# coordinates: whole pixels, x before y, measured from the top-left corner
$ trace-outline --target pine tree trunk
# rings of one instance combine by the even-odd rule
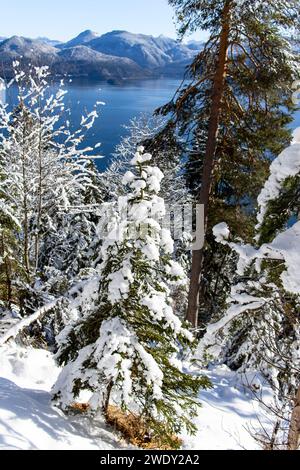
[[[38,152],[38,169],[39,173],[38,194],[37,220],[36,223],[35,246],[35,272],[37,272],[39,263],[40,237],[41,224],[42,210],[43,188],[42,182],[43,180],[42,150],[42,135],[41,128],[42,124],[40,119],[39,141]]]
[[[5,264],[6,277],[7,293],[7,308],[9,309],[11,308],[12,298],[12,287],[11,272],[9,260],[6,257]]]
[[[294,408],[292,412],[290,423],[289,433],[288,440],[288,449],[291,450],[296,450],[299,448],[300,442],[300,385],[296,396]]]
[[[28,212],[29,214],[28,205],[28,196],[27,177],[28,179],[26,164],[26,127],[23,122],[23,138],[22,161],[22,174],[23,182],[22,180],[23,192],[23,228],[24,234],[23,247],[23,251],[25,270],[29,280],[30,277],[30,272],[29,249],[29,227]]]
[[[4,264],[5,272],[6,280],[5,278],[6,290],[6,305],[8,309],[10,309],[12,300],[12,287],[11,274],[10,265],[8,257],[8,251],[6,254],[6,248],[5,237],[3,233],[1,238],[2,250],[2,255],[4,258]]]
[[[206,233],[207,228],[209,199],[213,180],[213,176],[214,162],[217,143],[219,123],[222,106],[222,100],[226,75],[226,66],[228,50],[230,27],[231,0],[225,1],[222,17],[222,29],[220,35],[220,43],[218,59],[214,80],[212,94],[212,99],[208,130],[208,134],[202,174],[201,188],[197,203],[204,205],[204,233]],[[198,327],[198,314],[200,293],[202,264],[203,264],[203,249],[193,250],[191,275],[188,306],[186,318],[194,327]]]
[[[108,385],[105,400],[103,406],[103,413],[105,418],[107,419],[108,417],[108,410],[110,398],[111,393],[113,386],[113,382],[111,381]]]

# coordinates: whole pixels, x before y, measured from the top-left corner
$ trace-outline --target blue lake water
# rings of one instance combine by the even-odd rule
[[[100,115],[95,124],[92,131],[87,135],[88,145],[100,142],[102,143],[100,150],[101,154],[106,156],[106,162],[114,148],[126,131],[123,126],[129,123],[132,118],[143,113],[152,114],[156,108],[168,102],[173,96],[179,84],[179,80],[165,80],[150,80],[129,82],[124,85],[110,85],[106,83],[72,82],[68,88],[68,94],[65,100],[72,110],[76,122],[81,118],[83,109],[92,110],[94,104],[97,100],[105,102],[105,106],[100,106]]]
[[[85,146],[92,146],[101,141],[100,153],[106,157],[102,160],[97,160],[97,163],[101,169],[105,168],[116,145],[119,142],[122,135],[127,134],[123,126],[129,123],[130,119],[143,113],[147,113],[151,114],[156,108],[168,102],[173,96],[180,83],[177,79],[162,79],[160,80],[150,80],[134,81],[119,85],[111,85],[106,83],[84,80],[75,80],[66,83],[65,87],[68,92],[65,98],[66,107],[71,108],[71,121],[75,128],[79,125],[82,115],[86,111],[92,111],[96,101],[102,101],[106,103],[105,106],[100,106],[100,116],[96,121],[92,130],[87,132]],[[16,90],[12,88],[8,90],[7,97],[7,102],[14,105],[16,98]],[[293,123],[293,128],[300,126],[300,112],[298,112]]]
[[[70,83],[67,82],[64,87],[68,92],[65,98],[66,107],[71,109],[71,118],[67,117],[72,123],[72,127],[76,128],[79,124],[82,116],[85,111],[92,111],[96,101],[101,101],[106,104],[97,108],[100,110],[99,117],[95,122],[93,129],[87,132],[85,146],[92,146],[100,142],[102,144],[99,150],[100,154],[106,157],[102,160],[96,160],[100,168],[104,168],[107,164],[111,154],[122,135],[127,134],[123,126],[129,123],[132,118],[141,114],[152,114],[156,108],[168,102],[173,96],[180,82],[174,79],[162,79],[160,80],[153,80],[133,81],[120,85],[111,85],[106,83],[84,80],[74,80]],[[16,89],[10,88],[7,93],[7,102],[12,105],[16,100]]]

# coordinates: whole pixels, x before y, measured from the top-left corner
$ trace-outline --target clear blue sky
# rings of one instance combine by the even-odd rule
[[[102,34],[115,29],[127,30],[131,32],[157,35],[162,34],[172,37],[176,37],[176,30],[173,19],[173,10],[168,4],[167,0],[2,0],[0,10],[1,15],[0,30],[0,36],[20,35],[30,37],[46,36],[53,39],[68,40],[87,28]],[[201,39],[201,32],[192,38]]]

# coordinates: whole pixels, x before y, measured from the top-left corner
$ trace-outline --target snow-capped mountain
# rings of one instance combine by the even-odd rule
[[[88,46],[100,52],[121,57],[126,57],[131,59],[144,68],[152,69],[157,67],[161,67],[176,61],[186,60],[192,58],[194,54],[192,50],[187,46],[183,45],[172,39],[162,36],[156,37],[140,34],[135,34],[124,31],[115,31],[105,34],[89,42]]]
[[[113,31],[113,32],[105,34],[89,43],[89,47],[103,53],[110,54],[120,57],[124,57],[124,56],[133,60],[141,66],[146,68],[159,67],[169,62],[169,57],[164,50],[157,45],[154,38],[140,34],[134,34],[123,31]]]
[[[93,40],[94,40],[99,37],[99,34],[90,30],[85,30],[77,36],[69,41],[65,43],[60,43],[59,47],[64,48],[68,48],[78,46],[85,45]]]
[[[37,39],[32,39],[16,36],[10,38],[3,41],[0,45],[0,56],[2,61],[7,59],[20,57],[31,59],[38,59],[49,56],[55,56],[57,52],[57,49],[41,40]]]
[[[25,63],[29,62],[39,65],[43,64],[48,65],[55,60],[57,53],[57,49],[54,47],[39,40],[30,39],[16,36],[11,37],[0,43],[0,59],[1,63],[0,68],[0,76],[5,72],[5,76],[9,75],[12,67],[12,61],[17,59],[21,60]]]
[[[64,73],[69,75],[82,77],[87,76],[104,80],[112,79],[141,78],[145,78],[145,71],[133,61],[127,58],[121,58],[101,53],[82,45],[60,50],[56,60],[52,67],[57,74],[61,74]]]
[[[50,39],[46,37],[37,37],[39,38],[35,38],[38,40],[52,46],[57,47],[61,44],[62,44],[62,42],[58,40]]]
[[[198,51],[202,49],[204,45],[204,42],[202,41],[195,41],[193,40],[188,42],[187,47],[191,50]]]
[[[66,74],[76,76],[87,76],[100,79],[127,79],[182,75],[184,67],[189,63],[201,48],[201,43],[182,44],[173,39],[163,36],[156,37],[122,31],[113,31],[100,36],[90,30],[86,30],[66,43],[62,43],[46,38],[31,39],[17,36],[2,40],[0,44],[0,75],[8,77],[12,75],[12,60],[19,59],[26,66],[29,62],[34,65],[48,65],[56,75]]]

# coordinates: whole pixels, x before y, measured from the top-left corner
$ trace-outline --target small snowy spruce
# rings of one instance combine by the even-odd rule
[[[151,154],[144,153],[144,148],[140,146],[130,164],[135,168],[125,174],[122,182],[130,187],[130,193],[118,199],[118,209],[114,212],[108,207],[106,235],[102,245],[102,262],[98,299],[93,310],[84,315],[72,325],[66,327],[58,337],[59,348],[57,359],[61,365],[65,365],[53,389],[54,400],[64,409],[68,409],[83,389],[92,392],[89,402],[92,411],[102,410],[105,416],[110,402],[141,415],[147,424],[150,433],[162,436],[167,440],[185,426],[192,433],[195,429],[191,420],[197,412],[199,388],[209,387],[209,381],[203,377],[194,377],[184,372],[179,364],[178,355],[192,345],[193,337],[173,312],[170,294],[170,285],[184,282],[183,269],[172,260],[173,242],[169,232],[161,228],[159,221],[165,214],[164,202],[158,195],[163,174],[157,167],[150,166]]]
[[[188,277],[191,267],[192,221],[192,200],[190,192],[187,187],[180,156],[182,152],[176,146],[175,150],[166,137],[158,144],[155,138],[161,131],[166,123],[165,117],[141,115],[130,121],[129,125],[124,126],[126,133],[116,147],[110,164],[106,170],[100,175],[101,189],[106,200],[112,200],[116,197],[126,194],[130,189],[128,185],[124,186],[122,181],[124,172],[130,168],[130,163],[136,152],[137,147],[142,146],[152,155],[152,162],[163,172],[164,176],[160,186],[159,196],[163,198],[167,211],[173,215],[164,221],[166,226],[171,226],[174,240],[174,258],[184,269],[186,276],[186,283],[172,286],[171,296],[174,301],[174,309],[181,318],[185,318],[188,302]],[[184,207],[184,221],[182,211]],[[185,231],[182,233],[183,223]]]

